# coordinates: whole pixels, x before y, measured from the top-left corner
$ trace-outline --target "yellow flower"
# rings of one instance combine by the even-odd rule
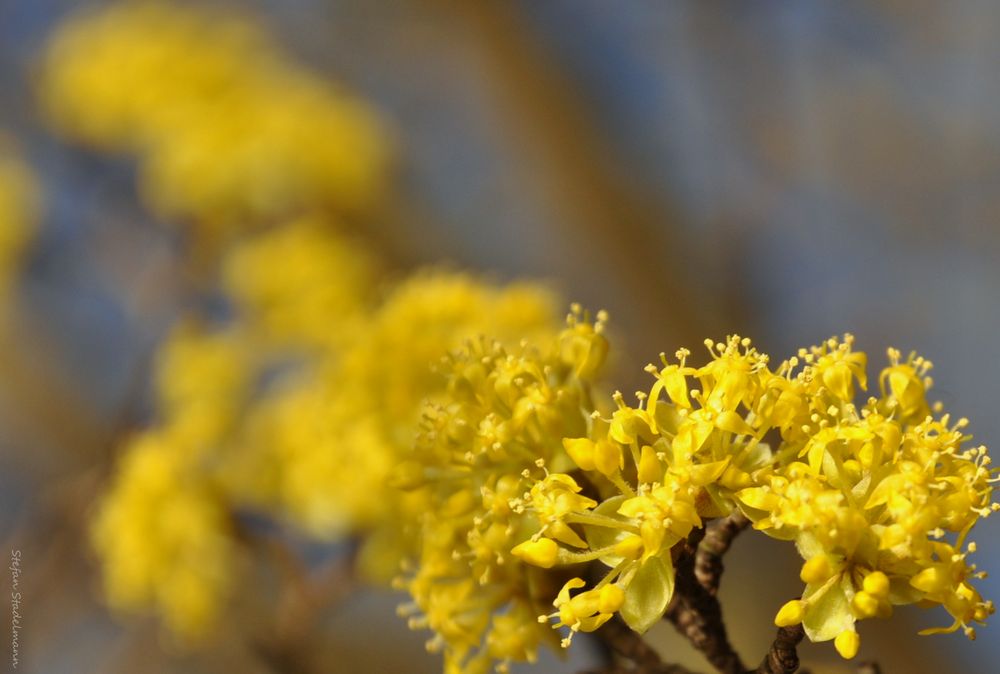
[[[176,218],[194,215],[210,227],[223,228],[286,217],[304,209],[321,208],[350,214],[369,207],[381,192],[388,155],[387,142],[376,116],[366,105],[325,82],[285,66],[277,68],[262,66],[264,77],[248,69],[242,75],[248,79],[226,97],[192,115],[187,124],[178,127],[151,143],[142,159],[141,189],[151,207],[160,214]]]
[[[573,634],[579,631],[594,631],[610,619],[624,604],[625,596],[623,589],[612,583],[607,584],[602,587],[589,590],[570,596],[570,591],[585,587],[586,582],[579,578],[573,578],[564,585],[554,602],[557,612],[554,616],[559,618],[556,627],[570,627],[570,636],[565,639],[563,645],[568,646]]]
[[[760,480],[761,484],[736,493],[741,506],[755,521],[755,527],[773,536],[795,541],[806,562],[800,575],[806,584],[798,610],[807,635],[813,642],[834,639],[838,651],[846,658],[854,657],[860,640],[854,628],[856,620],[891,616],[893,604],[939,603],[955,618],[951,627],[924,632],[963,630],[974,637],[972,623],[983,622],[993,609],[966,580],[977,575],[958,550],[937,540],[948,531],[958,532],[960,543],[978,519],[991,513],[992,476],[985,448],[963,449],[965,419],[952,424],[947,414],[934,420],[925,397],[930,363],[913,355],[902,365],[897,352],[890,350],[891,365],[882,375],[883,398],[872,398],[859,411],[847,397],[840,376],[824,379],[818,374],[825,357],[814,350],[802,375],[795,379],[805,389],[798,399],[813,412],[800,432],[784,428],[777,456],[788,457]],[[786,604],[775,621],[791,620],[793,611]],[[864,382],[862,374],[851,369],[851,376]],[[817,376],[824,382],[817,389]]]
[[[647,491],[640,491],[636,496],[626,499],[617,512],[632,521],[638,523],[640,535],[645,549],[643,560],[670,548],[679,541],[684,539],[694,527],[702,525],[694,504],[694,493],[674,479],[670,479],[667,484],[657,486]]]
[[[571,512],[585,512],[597,505],[596,501],[580,495],[581,488],[570,476],[563,474],[551,474],[531,487],[528,500],[531,508],[542,524],[540,533],[566,544],[581,548],[587,547],[586,542],[562,520]]]
[[[563,564],[598,559],[611,568],[599,585],[620,587],[628,600],[622,604],[622,616],[631,627],[642,632],[663,615],[671,596],[673,579],[671,549],[703,524],[703,517],[715,517],[732,512],[731,487],[746,485],[751,472],[765,466],[771,455],[761,439],[768,428],[756,413],[759,398],[768,391],[767,358],[750,347],[750,341],[733,336],[723,343],[706,342],[714,360],[700,369],[687,365],[688,350],[677,351],[678,364],[670,364],[662,354],[663,368],[647,367],[656,380],[648,395],[639,394],[639,406],[628,406],[619,392],[612,397],[617,407],[609,419],[594,417],[588,437],[564,438],[563,444],[570,457],[602,497],[601,502],[564,503],[574,506],[559,512],[557,519],[544,503],[529,501],[528,505],[545,525],[539,534],[578,549],[559,549],[555,563]],[[550,483],[574,478],[550,474],[531,491]],[[581,621],[573,629],[590,630],[596,621]],[[562,528],[555,532],[550,520],[558,519]],[[698,380],[698,389],[689,385],[689,378]]]
[[[883,370],[879,378],[883,393],[894,407],[898,407],[900,418],[910,423],[918,423],[928,416],[930,410],[925,397],[926,393],[932,382],[930,378],[926,376],[933,364],[911,352],[906,362],[900,364],[900,351],[890,348],[888,354],[891,365]]]
[[[234,456],[227,461],[234,473],[227,479],[235,499],[277,513],[319,540],[331,540],[376,526],[392,513],[393,503],[381,492],[394,462],[382,428],[364,407],[350,406],[340,396],[330,375],[321,368],[319,373],[303,374],[259,399],[249,410]]]
[[[85,12],[64,23],[49,40],[42,94],[47,110],[57,126],[67,134],[97,147],[136,149],[156,140],[201,111],[191,110],[223,97],[244,79],[247,68],[274,59],[273,50],[264,36],[250,24],[234,16],[224,16],[160,2],[122,3],[99,12]]]
[[[712,360],[698,369],[688,365],[689,351],[678,350],[676,362],[646,368],[656,381],[634,408],[616,393],[616,409],[609,419],[594,417],[587,437],[565,437],[562,444],[580,472],[571,477],[549,474],[532,491],[570,480],[577,489],[587,481],[600,497],[556,511],[542,499],[527,503],[547,525],[540,533],[560,549],[547,548],[546,563],[565,564],[598,559],[611,569],[601,582],[620,585],[626,596],[621,615],[638,632],[660,618],[672,591],[671,549],[707,520],[742,510],[759,530],[781,540],[793,541],[805,560],[800,576],[805,585],[801,598],[784,604],[774,620],[780,626],[802,623],[811,641],[833,640],[840,655],[853,658],[859,647],[857,620],[890,617],[896,604],[940,603],[955,620],[944,632],[962,628],[969,636],[994,610],[968,582],[979,576],[958,549],[977,520],[998,508],[992,501],[993,474],[985,448],[966,449],[965,419],[934,418],[926,399],[929,362],[912,354],[905,363],[890,349],[890,365],[880,377],[882,395],[857,406],[854,394],[867,386],[865,353],[853,351],[853,338],[849,335],[801,351],[771,371],[768,357],[752,348],[750,341],[733,335],[723,342],[706,341]],[[648,596],[657,589],[666,601],[630,601],[630,597]],[[957,548],[938,541],[948,531],[958,534]],[[580,620],[573,629],[587,630],[592,623]],[[553,519],[569,530],[553,533]]]
[[[410,619],[412,627],[429,627],[437,634],[428,646],[443,649],[448,670],[465,674],[482,671],[496,658],[504,668],[509,661],[533,661],[539,645],[550,641],[553,632],[534,620],[547,600],[537,567],[548,568],[573,556],[558,546],[556,539],[575,547],[587,547],[565,516],[586,509],[595,502],[581,495],[579,484],[562,472],[572,465],[561,440],[584,432],[590,410],[589,380],[598,369],[594,353],[602,353],[601,321],[585,327],[586,316],[573,313],[566,329],[540,350],[524,342],[512,349],[480,339],[443,361],[448,385],[438,404],[426,407],[422,434],[410,459],[401,466],[399,484],[427,496],[426,507],[419,517],[420,537],[413,573],[398,581],[415,599],[404,611],[423,614]],[[614,590],[608,590],[593,608],[615,610]],[[565,611],[587,611],[582,599]],[[579,626],[597,624],[581,612]],[[595,341],[593,349],[584,343],[588,338]]]

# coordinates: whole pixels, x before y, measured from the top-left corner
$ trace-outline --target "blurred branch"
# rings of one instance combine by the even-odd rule
[[[640,192],[624,170],[616,170],[615,151],[604,138],[606,134],[575,86],[546,51],[542,41],[514,3],[488,2],[443,2],[439,4],[455,14],[484,52],[488,78],[499,91],[513,124],[520,125],[524,140],[522,150],[529,161],[551,175],[551,190],[558,198],[557,204],[574,230],[563,235],[594,244],[565,271],[570,278],[593,277],[595,264],[624,285],[633,324],[624,326],[630,334],[645,335],[648,342],[634,346],[654,353],[662,349],[663,340],[669,338],[685,343],[700,343],[699,335],[718,331],[711,297],[706,297],[683,276],[683,246],[672,227],[678,217],[660,198],[652,199]]]
[[[32,443],[59,451],[58,462],[42,466],[43,476],[32,500],[22,505],[5,543],[6,549],[23,548],[33,567],[22,592],[33,607],[33,627],[39,635],[54,635],[61,625],[71,621],[92,606],[91,584],[92,574],[88,525],[94,502],[104,488],[119,445],[133,427],[149,375],[151,354],[135,359],[120,404],[114,415],[103,414],[95,408],[90,397],[70,380],[52,356],[57,350],[33,323],[29,312],[20,312],[15,319],[0,325],[0,376],[5,388],[16,392],[16,419],[32,433],[40,433],[43,438],[32,438]],[[139,648],[142,657],[148,659],[148,649]]]
[[[16,407],[14,421],[31,423],[31,432],[42,432],[51,444],[64,450],[71,450],[73,456],[86,462],[104,445],[111,431],[93,406],[92,402],[71,384],[64,371],[58,368],[44,337],[36,331],[25,330],[25,320],[0,320],[0,381],[4,390],[14,395],[10,398]]]
[[[235,521],[236,535],[252,549],[262,552],[264,556],[282,576],[281,591],[273,619],[262,633],[250,639],[251,650],[269,667],[278,674],[310,674],[321,670],[314,661],[314,651],[309,642],[315,634],[322,612],[336,606],[358,588],[356,566],[359,544],[357,540],[350,540],[346,550],[312,572],[286,541],[280,537],[251,530]]]

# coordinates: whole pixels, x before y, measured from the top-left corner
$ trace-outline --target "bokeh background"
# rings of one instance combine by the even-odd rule
[[[260,18],[295,58],[371,101],[390,124],[399,147],[392,196],[379,213],[392,254],[401,266],[442,261],[507,277],[544,278],[587,306],[607,308],[626,347],[618,356],[620,389],[631,392],[644,382],[633,374],[658,352],[739,331],[776,356],[849,330],[877,364],[886,345],[917,350],[935,362],[935,397],[968,418],[978,442],[1000,445],[1000,416],[995,413],[1000,373],[1000,227],[1000,6],[984,0],[950,2],[605,2],[589,0],[487,2],[262,0],[233,5]],[[154,626],[118,623],[102,606],[81,531],[80,499],[113,456],[117,434],[140,419],[150,355],[181,307],[170,238],[136,203],[132,163],[83,151],[57,139],[39,121],[35,91],[39,52],[52,28],[80,1],[0,0],[0,119],[42,181],[46,212],[17,296],[17,327],[0,355],[0,535],[25,535],[25,578],[37,580],[26,607],[26,672],[268,671],[236,643],[205,654],[159,654]],[[437,663],[392,612],[398,597],[372,591],[353,598],[329,616],[327,638],[314,646],[329,655],[329,671],[437,672]],[[774,610],[795,591],[797,562],[784,546],[744,536],[728,559],[723,594],[735,641],[750,662],[766,650]],[[940,623],[943,616],[912,609],[885,624],[864,623],[863,655],[880,659],[886,673],[993,672],[1000,657],[995,625],[971,645],[962,636],[916,637],[915,630]],[[1000,523],[988,519],[978,532],[981,568],[1000,570]],[[829,645],[802,649],[814,672],[842,671]],[[699,663],[664,626],[653,634],[670,658]],[[1000,597],[1000,584],[991,579],[980,584],[985,597]],[[587,658],[566,665],[546,660],[544,671],[571,671]]]

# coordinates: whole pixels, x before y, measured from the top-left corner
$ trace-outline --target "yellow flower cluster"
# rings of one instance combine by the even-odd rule
[[[444,394],[445,376],[431,368],[444,354],[481,334],[495,334],[511,345],[524,335],[548,337],[557,333],[555,300],[541,285],[522,283],[499,287],[458,272],[432,271],[418,273],[394,286],[380,302],[376,298],[377,263],[367,249],[312,218],[242,239],[223,259],[224,287],[233,301],[233,316],[223,330],[181,326],[161,350],[157,381],[156,424],[125,449],[125,460],[96,518],[95,540],[113,604],[125,607],[158,606],[172,629],[188,635],[206,627],[212,614],[206,609],[163,606],[171,587],[169,573],[182,573],[190,559],[162,551],[174,534],[155,523],[160,509],[169,514],[169,499],[211,495],[213,507],[230,517],[246,509],[290,523],[323,541],[366,532],[363,566],[369,577],[387,580],[398,572],[400,557],[413,546],[413,528],[399,524],[415,518],[420,506],[413,496],[385,489],[392,468],[409,449],[418,426],[422,401]],[[143,485],[153,477],[130,467],[134,464],[162,467],[172,488],[158,492]],[[226,593],[224,585],[202,595],[217,612]],[[142,462],[132,455],[153,453],[163,458],[158,463]],[[231,540],[231,531],[212,529],[216,540]],[[147,555],[133,555],[132,548],[144,543]],[[220,555],[219,567],[232,566]]]
[[[524,342],[512,350],[485,339],[472,342],[446,360],[448,383],[446,402],[426,407],[423,430],[410,457],[395,470],[396,484],[423,497],[426,506],[416,518],[420,543],[411,569],[397,583],[411,592],[413,603],[400,607],[414,628],[428,627],[436,633],[427,648],[444,651],[446,673],[485,674],[497,660],[502,672],[511,661],[535,661],[539,644],[552,640],[553,633],[534,620],[550,593],[546,574],[518,560],[518,551],[530,547],[532,559],[547,568],[559,561],[557,546],[546,539],[536,544],[529,540],[541,517],[563,511],[577,498],[570,479],[546,515],[529,512],[519,498],[526,488],[549,470],[564,471],[572,465],[562,446],[562,438],[584,432],[592,409],[590,382],[603,361],[607,344],[602,334],[603,317],[593,324],[578,312],[571,315],[567,329],[540,348]]]
[[[227,234],[231,229],[291,216],[319,207],[349,212],[369,204],[381,189],[388,153],[384,131],[368,106],[317,76],[308,74],[289,62],[260,30],[239,16],[155,1],[124,3],[73,19],[57,31],[48,48],[41,90],[44,105],[57,128],[66,135],[101,150],[123,151],[139,156],[142,188],[154,210],[168,217],[192,218],[210,240]]]
[[[389,153],[385,133],[368,107],[320,79],[296,69],[258,29],[239,17],[160,2],[130,2],[75,18],[56,34],[47,55],[41,89],[46,110],[62,133],[97,149],[136,155],[145,198],[160,215],[194,224],[196,239],[220,255],[219,279],[231,310],[222,328],[183,323],[168,339],[157,362],[155,423],[131,439],[108,492],[98,505],[92,533],[112,605],[131,610],[153,607],[175,633],[190,639],[204,634],[221,612],[241,556],[239,512],[250,510],[291,524],[322,540],[363,535],[361,566],[373,579],[395,577],[414,599],[401,609],[413,626],[435,631],[428,647],[443,651],[448,674],[478,674],[535,658],[540,645],[559,641],[549,623],[573,633],[594,631],[616,614],[639,633],[660,619],[671,602],[679,545],[710,520],[741,512],[767,535],[794,542],[802,556],[803,595],[780,608],[774,621],[781,627],[801,623],[812,641],[831,641],[846,659],[859,651],[858,620],[888,616],[900,604],[942,605],[952,617],[951,626],[926,632],[964,630],[969,637],[994,609],[970,583],[981,574],[967,561],[973,524],[992,511],[992,471],[985,448],[967,448],[966,420],[955,421],[927,401],[929,361],[890,350],[877,395],[856,404],[857,391],[867,389],[865,354],[853,350],[851,337],[829,340],[771,368],[769,359],[738,336],[707,344],[711,359],[699,368],[688,363],[688,350],[647,369],[655,381],[633,407],[618,393],[604,411],[590,391],[608,353],[603,314],[594,321],[575,308],[563,330],[556,324],[552,296],[537,284],[494,285],[460,273],[430,271],[387,283],[376,255],[331,225],[369,204],[381,190]],[[21,165],[0,155],[0,293],[32,221],[35,187]],[[580,565],[592,561],[609,570],[593,583]],[[570,566],[573,577],[560,585],[556,566]]]
[[[221,610],[231,579],[231,560],[237,548],[231,520],[244,505],[260,505],[260,483],[291,472],[313,485],[316,478],[330,478],[330,471],[314,473],[318,454],[332,450],[330,444],[313,441],[328,431],[325,407],[314,403],[313,389],[303,382],[342,345],[351,325],[336,321],[362,315],[374,284],[375,268],[367,250],[314,219],[304,219],[242,239],[223,260],[225,287],[232,296],[234,316],[224,328],[201,328],[189,322],[178,327],[158,352],[154,424],[123,448],[123,460],[109,490],[102,499],[94,523],[94,540],[112,605],[123,608],[157,607],[171,630],[187,638],[204,633]],[[252,452],[259,442],[274,442],[275,447],[293,446],[300,437],[308,440],[304,450],[312,462],[284,456],[279,471]],[[187,529],[174,527],[171,519],[175,501],[192,507],[196,502],[206,518]],[[186,550],[202,550],[203,537],[211,540],[212,559],[189,556]],[[187,587],[197,584],[200,603],[182,603]],[[326,487],[333,490],[351,485],[340,472]],[[277,381],[261,400],[261,381]],[[276,418],[281,420],[281,438],[271,437]],[[343,469],[334,444],[331,462]]]
[[[330,223],[316,216],[300,218],[282,226],[242,239],[229,248],[224,256],[222,288],[233,303],[235,310],[248,325],[248,330],[276,348],[327,350],[342,346],[345,340],[354,333],[371,305],[379,274],[379,264],[367,247],[360,242],[336,233]]]
[[[227,513],[222,502],[198,466],[183,455],[179,439],[166,430],[141,434],[128,445],[113,488],[106,496],[93,524],[92,537],[103,564],[106,596],[111,605],[120,610],[134,611],[154,606],[170,631],[185,639],[198,639],[213,622],[231,583],[234,553]]]
[[[315,497],[324,478],[326,491],[357,493],[333,437],[351,443],[361,438],[345,431],[371,426],[354,416],[329,417],[328,391],[339,390],[341,353],[362,343],[370,330],[380,275],[378,263],[365,245],[338,232],[333,223],[369,203],[381,191],[389,141],[372,110],[343,91],[293,65],[257,27],[238,15],[169,2],[126,2],[75,16],[55,33],[47,50],[40,93],[53,125],[67,136],[97,149],[137,155],[145,199],[159,214],[193,224],[196,242],[221,258],[220,281],[232,312],[224,327],[208,329],[185,324],[176,330],[160,351],[153,425],[124,446],[122,462],[98,508],[92,532],[112,604],[125,609],[157,608],[173,631],[188,637],[203,633],[221,609],[237,547],[233,532],[236,511],[247,505],[266,505],[266,514],[281,515],[262,495],[281,490],[303,494],[293,510],[312,529],[337,529],[302,502]],[[374,475],[386,473],[384,454],[369,454],[350,468]],[[16,175],[0,164],[0,209],[22,205],[6,197]],[[186,530],[171,519],[175,511],[202,518]],[[346,509],[352,527],[366,518]],[[255,452],[260,443],[274,441],[267,454]],[[279,471],[260,458],[280,460]],[[298,447],[287,456],[277,450]]]
[[[213,451],[216,445],[230,433],[246,401],[253,376],[256,359],[246,334],[236,329],[223,330],[213,329],[190,322],[183,322],[176,326],[157,354],[156,369],[156,403],[162,425],[176,427],[188,440],[183,443],[192,453],[203,456]]]
[[[556,333],[552,295],[537,285],[521,284],[497,288],[461,273],[420,272],[396,286],[382,302],[360,317],[338,348],[324,353],[321,362],[262,399],[251,412],[240,475],[259,484],[249,489],[259,501],[317,537],[328,539],[351,532],[368,531],[370,543],[363,557],[369,575],[387,579],[394,575],[409,536],[403,523],[418,510],[411,496],[396,497],[385,488],[389,472],[409,450],[420,418],[421,402],[442,395],[445,377],[430,366],[448,352],[480,334],[496,334],[506,343],[515,343],[523,335],[551,335]],[[315,326],[338,330],[327,315],[313,315]]]
[[[192,325],[184,325],[175,330],[160,353],[156,391],[162,418],[159,425],[130,439],[111,488],[98,505],[91,532],[95,550],[102,563],[107,598],[115,608],[134,611],[154,606],[170,629],[185,640],[196,640],[213,624],[232,582],[237,555],[227,502],[215,473],[215,449],[230,431],[248,390],[249,354],[237,334],[208,332]]]
[[[795,542],[804,559],[802,597],[783,606],[775,619],[778,626],[801,623],[812,641],[834,640],[839,654],[851,659],[859,648],[856,620],[891,615],[893,604],[941,604],[955,619],[948,631],[963,627],[972,638],[972,623],[983,621],[994,610],[968,582],[979,574],[964,560],[976,546],[964,542],[975,521],[991,512],[992,476],[985,448],[963,448],[965,419],[952,424],[947,415],[934,416],[926,399],[930,363],[913,355],[904,361],[890,349],[890,365],[880,375],[881,394],[859,407],[854,403],[856,388],[866,389],[866,354],[852,350],[852,337],[833,338],[770,369],[769,358],[738,337],[707,344],[712,359],[701,368],[688,365],[689,351],[678,351],[677,361],[647,368],[656,380],[648,395],[639,393],[639,405],[631,407],[616,393],[617,408],[609,418],[594,417],[588,434],[563,441],[578,471],[544,476],[524,495],[524,502],[543,525],[528,543],[513,549],[515,555],[538,566],[597,557],[611,569],[595,587],[573,594],[587,585],[581,578],[570,579],[556,600],[556,626],[591,632],[617,612],[639,633],[661,618],[672,595],[674,547],[708,519],[743,511],[764,534]],[[581,496],[580,478],[596,490],[592,498]]]
[[[35,228],[38,208],[38,188],[34,177],[28,168],[3,143],[3,138],[0,134],[0,305],[6,296],[24,250]]]

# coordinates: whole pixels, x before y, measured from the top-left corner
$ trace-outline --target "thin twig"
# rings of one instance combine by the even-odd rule
[[[737,511],[730,516],[712,521],[706,528],[705,536],[699,544],[697,548],[695,564],[695,574],[699,583],[709,594],[714,596],[718,590],[724,567],[722,558],[729,549],[736,536],[749,525],[749,520],[741,513]]]
[[[751,674],[793,674],[799,669],[799,660],[797,652],[797,646],[804,637],[804,628],[800,625],[779,628],[775,638],[766,656],[756,670],[752,670]]]
[[[322,612],[337,605],[358,589],[358,579],[355,572],[359,545],[357,539],[349,539],[346,550],[313,572],[285,539],[279,536],[251,530],[234,520],[233,524],[238,538],[253,550],[265,553],[272,565],[281,575],[282,587],[272,621],[266,632],[251,636],[249,642],[251,650],[276,674],[312,674],[320,670],[315,658],[310,640],[314,637]]]
[[[662,664],[661,658],[651,646],[641,636],[615,617],[599,629],[598,635],[610,648],[614,653],[634,663],[639,671],[646,671]]]
[[[604,668],[583,672],[579,674],[695,674],[683,665],[664,663],[657,652],[649,645],[641,635],[633,631],[616,617],[604,624],[595,634],[612,653],[622,659],[628,661],[628,664],[611,662]]]
[[[674,625],[676,629],[690,641],[695,648],[702,652],[715,669],[722,674],[743,674],[746,670],[741,659],[730,642],[722,616],[721,607],[716,597],[700,584],[695,573],[696,552],[705,532],[696,529],[685,544],[675,563],[676,576],[675,583],[675,594],[666,616]]]
[[[580,672],[579,674],[697,674],[679,664],[671,664],[661,663],[651,668],[631,668],[613,665],[605,668]]]

